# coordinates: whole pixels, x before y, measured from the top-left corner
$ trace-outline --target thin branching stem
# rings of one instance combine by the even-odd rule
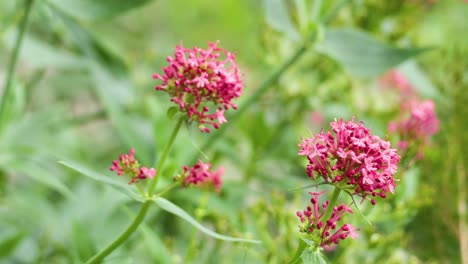
[[[129,238],[135,231],[144,219],[148,211],[151,201],[147,200],[141,207],[137,215],[132,222],[123,233],[112,242],[105,248],[99,252],[86,262],[88,264],[101,263],[104,258],[111,253]],[[158,161],[157,172],[154,179],[151,182],[147,196],[151,197],[154,193],[156,186],[157,180],[160,176],[160,172],[163,168],[165,161],[171,150],[184,119],[182,117],[176,125],[167,144],[162,153]]]
[[[11,96],[12,90],[12,84],[19,55],[25,31],[26,31],[28,23],[28,19],[31,12],[34,0],[26,0],[24,8],[24,13],[19,26],[19,31],[16,38],[14,46],[12,55],[8,66],[8,70],[5,84],[4,88],[4,92],[2,96],[0,96],[0,131],[2,130],[5,117],[6,105]]]

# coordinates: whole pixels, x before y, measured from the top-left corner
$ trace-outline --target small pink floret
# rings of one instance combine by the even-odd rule
[[[313,196],[312,200],[312,206],[308,206],[305,210],[296,212],[296,214],[302,222],[299,226],[301,232],[311,234],[320,233],[321,240],[320,242],[320,246],[325,248],[332,245],[337,244],[342,240],[349,236],[354,239],[354,238],[358,237],[357,229],[352,225],[346,224],[339,228],[337,228],[337,224],[341,219],[345,213],[353,213],[353,211],[343,203],[339,206],[335,206],[329,219],[322,219],[328,204],[328,201],[324,202],[321,208],[317,202],[319,197],[323,192],[318,193],[316,192],[308,192]]]
[[[142,166],[140,167],[140,163],[136,160],[135,156],[135,151],[132,147],[128,154],[120,154],[118,160],[112,161],[112,165],[110,168],[111,171],[116,171],[119,176],[123,175],[127,175],[131,178],[128,184],[133,184],[139,180],[143,180],[147,178],[154,178],[156,171],[154,168],[149,168]]]
[[[183,183],[185,186],[192,185],[203,185],[207,184],[213,186],[218,193],[221,189],[222,183],[222,179],[221,177],[224,173],[224,168],[220,167],[217,171],[211,171],[211,163],[204,163],[200,160],[198,163],[191,167],[185,166],[184,165],[182,169]]]

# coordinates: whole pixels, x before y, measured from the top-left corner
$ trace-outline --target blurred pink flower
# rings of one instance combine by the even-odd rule
[[[403,152],[412,144],[419,145],[420,148],[428,142],[431,136],[438,132],[439,128],[439,121],[435,112],[435,103],[431,100],[420,101],[415,99],[403,104],[402,103],[400,115],[397,120],[390,122],[388,126],[388,131],[393,134],[398,134],[400,137],[400,148]]]
[[[191,167],[183,166],[181,176],[183,180],[183,186],[187,186],[191,184],[196,185],[202,185],[207,184],[213,186],[218,193],[221,189],[222,181],[221,177],[224,173],[224,168],[220,168],[216,171],[210,171],[211,164],[207,163],[204,163],[200,160],[198,163]]]
[[[166,92],[173,98],[170,100],[179,105],[180,111],[186,113],[189,120],[197,122],[202,132],[210,132],[209,125],[217,129],[219,125],[227,121],[224,115],[224,111],[232,108],[237,110],[237,106],[231,101],[237,98],[242,94],[243,84],[240,78],[240,73],[235,61],[235,55],[221,48],[217,47],[218,42],[213,43],[209,43],[206,50],[195,47],[192,49],[185,48],[181,46],[176,46],[174,57],[167,56],[169,65],[163,69],[165,75],[154,74],[152,78],[161,80],[163,84],[156,86],[156,90],[161,90]],[[211,106],[215,106],[216,110],[210,109]],[[224,54],[224,59],[219,58]]]
[[[390,70],[387,74],[380,78],[380,82],[383,87],[387,87],[396,89],[399,93],[401,97],[401,101],[412,97],[416,95],[416,93],[409,81],[407,80],[406,76],[397,70],[393,69],[394,70]]]
[[[135,157],[135,149],[131,148],[128,154],[120,154],[118,160],[114,160],[110,169],[112,171],[116,171],[119,176],[124,175],[130,176],[131,180],[130,179],[129,184],[134,183],[139,180],[143,180],[147,178],[154,178],[156,171],[154,168],[149,168],[142,166],[141,167]]]
[[[393,176],[397,170],[400,158],[395,149],[390,148],[390,143],[379,138],[378,136],[370,134],[370,130],[364,127],[362,123],[358,123],[353,120],[345,122],[336,120],[330,123],[335,135],[328,131],[326,133],[322,132],[310,138],[303,139],[299,145],[299,155],[306,156],[309,161],[307,168],[307,174],[314,179],[321,177],[327,182],[337,185],[341,188],[349,189],[353,195],[357,195],[365,198],[369,195],[375,196],[378,195],[385,199],[387,192],[394,193],[395,184]],[[375,200],[371,199],[371,203],[375,205]]]
[[[302,224],[299,225],[300,231],[312,235],[312,239],[316,240],[315,242],[322,247],[330,247],[331,245],[338,244],[340,240],[343,240],[349,236],[353,239],[358,237],[357,229],[353,226],[345,223],[341,228],[337,229],[337,223],[345,213],[353,213],[353,211],[343,203],[341,205],[333,207],[333,211],[329,219],[322,219],[328,206],[329,202],[327,199],[320,207],[318,201],[319,196],[325,192],[316,193],[318,192],[308,192],[313,196],[311,199],[312,207],[308,206],[306,210],[302,211],[297,211],[296,215],[298,216]]]
[[[326,118],[324,114],[322,112],[318,111],[314,111],[310,113],[310,120],[312,124],[316,127],[321,128],[325,124],[325,120]]]

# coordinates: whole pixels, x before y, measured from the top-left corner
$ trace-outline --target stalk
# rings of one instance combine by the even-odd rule
[[[17,34],[11,59],[8,66],[7,77],[4,88],[4,92],[2,96],[0,96],[0,133],[3,126],[3,121],[5,117],[5,112],[7,101],[10,97],[12,92],[12,84],[17,62],[24,35],[27,28],[29,15],[33,5],[34,0],[26,0],[24,9],[25,10],[19,26],[19,33]]]
[[[148,211],[151,201],[146,201],[140,208],[137,215],[132,222],[120,236],[118,237],[105,248],[96,254],[86,262],[88,264],[101,263],[105,257],[111,253],[129,238],[135,231],[144,219]],[[157,173],[152,181],[147,194],[149,198],[153,195],[156,187],[157,181],[160,176],[160,172],[163,168],[166,159],[171,150],[175,140],[183,122],[184,118],[182,117],[175,126],[170,138],[159,160],[158,159]]]

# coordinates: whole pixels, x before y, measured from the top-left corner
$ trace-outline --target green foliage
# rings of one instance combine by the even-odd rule
[[[67,161],[60,161],[59,163],[74,170],[78,172],[82,175],[90,178],[107,186],[110,186],[134,199],[134,200],[142,202],[143,201],[143,197],[128,187],[128,185],[109,176],[105,176],[86,167],[82,165],[75,162]]]
[[[158,206],[164,210],[169,212],[183,219],[195,227],[199,230],[208,235],[217,239],[232,242],[239,242],[256,243],[260,243],[260,241],[256,240],[237,238],[221,235],[206,228],[200,224],[192,217],[189,214],[179,207],[171,202],[163,198],[159,197],[154,199],[154,201]]]
[[[376,207],[356,199],[350,224],[359,228],[359,238],[344,240],[332,251],[300,251],[295,260],[299,263],[442,263],[463,263],[467,257],[460,245],[464,238],[459,229],[467,224],[460,210],[466,199],[468,157],[464,148],[467,144],[467,38],[465,32],[467,4],[457,0],[429,1],[264,0],[188,1],[181,0],[161,1],[24,0],[0,2],[0,218],[0,263],[82,263],[101,250],[127,228],[147,199],[134,187],[108,170],[113,160],[133,146],[142,165],[154,168],[179,115],[168,96],[153,89],[159,83],[150,77],[159,72],[176,45],[207,47],[207,42],[219,40],[221,46],[235,53],[245,84],[244,94],[237,103],[240,109],[226,112],[228,122],[209,135],[199,133],[195,126],[183,126],[163,169],[155,193],[160,193],[170,186],[183,165],[191,165],[199,159],[224,168],[223,188],[219,194],[192,188],[176,188],[153,199],[143,222],[133,234],[104,261],[112,263],[242,263],[286,263],[293,258],[299,243],[297,210],[303,209],[310,199],[309,190],[330,190],[327,184],[318,184],[306,176],[304,160],[297,156],[298,139],[328,128],[328,121],[338,118],[362,120],[380,136],[390,138],[387,126],[400,110],[394,88],[382,87],[381,76],[393,68],[404,74],[420,98],[434,100],[441,129],[428,143],[422,159],[399,169],[395,195],[379,200]],[[28,20],[23,25],[26,3],[32,3]],[[16,47],[19,51],[12,74],[9,70]],[[349,205],[354,201],[347,195],[340,195],[339,200]],[[25,36],[18,42],[18,34],[23,31]],[[4,92],[10,78],[9,92]]]
[[[420,54],[425,49],[401,49],[382,44],[376,41],[367,34],[353,29],[332,29],[326,32],[324,41],[319,45],[318,50],[323,53],[335,59],[348,71],[354,75],[362,77],[373,77],[383,73],[388,70],[394,67],[413,56]]]
[[[309,249],[310,250],[304,250],[301,256],[301,258],[304,264],[325,264],[326,262],[323,258],[322,254],[319,252],[315,252]]]
[[[120,0],[104,0],[96,2],[91,0],[78,1],[68,0],[64,1],[58,0],[47,0],[48,3],[59,8],[71,16],[75,17],[79,19],[89,20],[108,19],[122,14],[134,8],[142,6],[152,1],[150,0],[136,0],[132,1]]]
[[[8,256],[13,252],[24,237],[24,234],[20,232],[16,232],[5,236],[2,236],[0,243],[0,259],[4,258]]]

